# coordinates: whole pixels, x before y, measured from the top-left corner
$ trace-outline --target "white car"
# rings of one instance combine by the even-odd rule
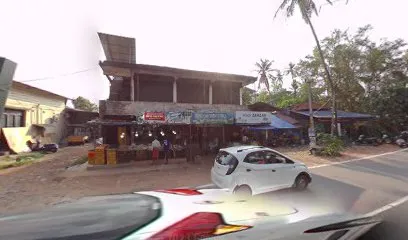
[[[250,200],[244,200],[221,189],[198,190],[194,189],[171,189],[169,190],[138,192],[139,193],[84,198],[75,202],[58,205],[40,212],[4,217],[0,217],[0,239],[25,240],[63,240],[108,240],[112,239],[129,240],[155,239],[159,240],[182,239],[210,239],[299,240],[354,240],[382,221],[373,217],[338,214],[321,212],[307,216],[295,208],[279,202],[261,200],[254,198]]]
[[[299,190],[304,190],[312,180],[310,173],[306,165],[300,162],[293,160],[286,156],[272,149],[260,146],[239,146],[237,147],[231,147],[219,150],[211,170],[211,177],[212,181],[216,186],[224,189],[228,189],[234,193],[246,195],[253,195],[293,187]]]

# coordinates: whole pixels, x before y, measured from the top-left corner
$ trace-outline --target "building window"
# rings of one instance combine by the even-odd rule
[[[1,119],[2,128],[3,127],[24,127],[24,111],[20,110],[9,109],[5,109],[5,110]]]

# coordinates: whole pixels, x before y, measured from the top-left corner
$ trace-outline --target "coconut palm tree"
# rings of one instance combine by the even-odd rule
[[[291,62],[290,62],[288,67],[285,72],[285,75],[290,75],[292,80],[291,87],[293,90],[294,96],[296,97],[298,89],[299,89],[299,85],[295,78],[296,77],[295,66],[296,65]]]
[[[267,59],[263,59],[261,58],[255,65],[257,69],[256,70],[257,74],[258,72],[258,81],[259,81],[258,85],[258,89],[262,86],[260,85],[264,85],[269,93],[270,93],[270,87],[269,80],[270,80],[274,81],[273,74],[275,72],[279,72],[279,70],[271,68],[274,61],[272,61]]]
[[[316,6],[313,0],[282,0],[282,2],[275,14],[275,18],[280,11],[284,11],[287,18],[288,17],[293,17],[296,7],[298,7],[303,18],[307,25],[309,25],[311,31],[315,40],[317,47],[326,75],[327,80],[329,84],[329,87],[331,91],[332,103],[332,118],[331,131],[331,135],[334,135],[335,133],[337,122],[337,114],[336,105],[334,84],[331,76],[330,71],[325,59],[317,34],[311,21],[311,18],[314,12],[318,16],[318,12]],[[328,4],[332,4],[332,1],[326,0]]]

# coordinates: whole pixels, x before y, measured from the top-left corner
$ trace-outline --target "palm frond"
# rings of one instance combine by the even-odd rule
[[[288,6],[286,10],[286,17],[290,17],[293,16],[295,8],[298,3],[298,1],[296,1],[292,0],[290,4]]]
[[[283,0],[281,4],[278,9],[277,9],[275,13],[274,18],[276,18],[278,13],[286,7],[286,5],[292,0]]]
[[[311,12],[313,11],[316,15],[317,16],[318,16],[318,12],[316,6],[316,4],[311,0],[309,0],[309,4]],[[328,2],[330,2],[329,0]]]

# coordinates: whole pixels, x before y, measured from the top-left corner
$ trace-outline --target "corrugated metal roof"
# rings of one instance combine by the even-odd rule
[[[374,116],[367,114],[357,113],[353,112],[349,112],[338,110],[337,113],[337,118],[362,118],[360,119],[374,118]],[[332,117],[332,113],[329,109],[329,111],[325,110],[320,110],[322,111],[315,111],[313,114],[314,117],[319,118],[330,118]],[[309,113],[309,111],[297,111],[295,112],[306,116],[310,116]]]
[[[104,61],[99,63],[100,65],[106,75],[116,76],[130,77],[131,73],[130,69],[132,69],[134,73],[143,74],[148,74],[166,76],[172,76],[182,78],[187,78],[209,80],[229,81],[240,82],[244,83],[246,85],[255,82],[257,78],[252,76],[248,76],[235,74],[223,73],[212,72],[184,69],[162,66],[142,64],[127,63],[111,61]]]
[[[314,102],[313,104],[312,102],[312,109],[315,110],[320,110],[318,109],[325,110],[330,109],[330,106],[327,106],[327,104]],[[303,103],[301,104],[295,105],[292,109],[292,110],[297,111],[302,111],[309,110],[309,104],[307,103]]]
[[[267,126],[251,127],[250,126],[249,130],[265,130],[282,129],[295,129],[299,128],[286,121],[280,118],[275,115],[272,115],[272,120],[271,124]]]
[[[136,56],[135,39],[131,38],[114,35],[102,33],[98,33],[107,61],[121,62],[130,63],[136,63]]]
[[[12,85],[12,87],[26,89],[34,90],[41,93],[51,95],[57,97],[62,98],[66,100],[71,100],[71,98],[66,97],[49,91],[32,86],[15,80],[13,80]]]

